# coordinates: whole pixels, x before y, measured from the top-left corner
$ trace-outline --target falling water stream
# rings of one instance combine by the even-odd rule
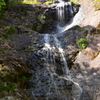
[[[72,3],[73,2],[67,2],[61,1],[59,0],[59,2],[56,7],[57,15],[58,20],[59,22],[56,29],[58,33],[52,34],[52,31],[51,34],[42,34],[40,37],[40,43],[38,49],[32,56],[32,65],[35,66],[32,71],[33,76],[32,77],[30,80],[31,87],[30,91],[32,91],[32,95],[31,96],[32,100],[80,100],[80,98],[82,91],[81,87],[75,82],[71,79],[70,75],[70,71],[67,64],[65,52],[64,52],[62,44],[58,38],[59,33],[60,34],[64,34],[61,32],[63,32],[76,25],[82,20],[83,16],[82,10],[80,6],[79,10],[77,14],[74,14]],[[70,19],[68,18],[69,16],[70,18]],[[69,22],[67,21],[70,20]]]

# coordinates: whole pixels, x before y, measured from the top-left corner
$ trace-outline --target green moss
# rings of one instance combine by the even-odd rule
[[[50,4],[55,2],[52,0],[50,1],[46,1],[45,4]]]
[[[27,0],[23,0],[22,3],[27,4],[36,4],[41,3],[36,0],[29,0],[31,1]]]
[[[69,0],[71,1],[75,3],[75,4],[79,4],[78,0]]]
[[[24,4],[39,4],[41,3],[36,0],[13,0],[9,2],[9,5],[13,5]]]

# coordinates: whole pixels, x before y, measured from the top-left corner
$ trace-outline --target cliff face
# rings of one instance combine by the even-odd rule
[[[65,1],[71,1],[77,4],[80,4],[82,6],[84,14],[84,19],[81,24],[82,26],[86,26],[89,25],[94,27],[97,28],[100,22],[100,16],[99,18],[100,14],[100,0],[62,0]],[[38,1],[43,3],[47,1],[50,1],[48,0],[38,0]],[[52,1],[56,1],[58,0],[54,0]]]
[[[100,23],[100,7],[97,5],[100,5],[100,1],[98,0],[79,0],[79,2],[82,6],[84,14],[84,19],[81,24],[82,26],[86,26],[89,25],[94,27],[97,28]]]

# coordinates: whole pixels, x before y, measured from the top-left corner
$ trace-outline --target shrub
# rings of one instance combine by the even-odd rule
[[[16,88],[16,84],[14,83],[12,84],[7,84],[4,88],[9,91],[11,90],[12,91]]]
[[[8,34],[4,34],[3,37],[3,39],[10,39],[11,37],[12,36]]]
[[[6,34],[2,35],[2,38],[5,39],[10,39],[13,33],[14,34],[16,30],[16,28],[12,26],[8,26],[4,29],[6,29]]]
[[[42,25],[43,24],[45,23],[45,16],[43,15],[38,15],[38,18]]]
[[[86,38],[81,38],[78,40],[76,40],[76,42],[79,48],[79,50],[85,49],[87,45],[87,41],[88,42]]]
[[[2,14],[2,9],[3,11],[4,6],[6,6],[6,4],[4,0],[0,0],[0,14]]]
[[[8,34],[12,34],[15,33],[16,29],[16,28],[12,26],[8,26],[7,34],[8,32]]]

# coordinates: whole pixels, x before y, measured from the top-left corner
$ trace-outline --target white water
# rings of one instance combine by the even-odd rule
[[[61,32],[63,32],[71,28],[76,25],[79,25],[83,19],[84,17],[83,12],[81,6],[77,14],[71,19],[71,23],[66,25],[66,26],[63,27],[63,31]]]
[[[45,54],[44,55],[46,58],[46,62],[45,60],[46,66],[46,67],[49,71],[49,72],[51,71],[50,75],[51,81],[51,86],[48,91],[46,95],[47,95],[48,98],[46,99],[49,100],[50,92],[52,92],[52,84],[55,88],[56,94],[57,92],[59,96],[60,94],[60,92],[56,90],[59,88],[56,84],[56,82],[54,78],[54,74],[56,74],[56,68],[60,66],[56,66],[56,58],[55,54],[57,54],[54,52],[57,52],[60,57],[58,56],[56,57],[60,58],[61,67],[60,65],[62,72],[63,70],[63,75],[62,75],[65,80],[71,80],[69,81],[74,83],[74,85],[72,90],[72,94],[73,100],[79,100],[80,98],[80,96],[82,92],[82,90],[78,83],[75,82],[71,79],[69,70],[66,59],[64,49],[63,51],[62,45],[60,41],[57,37],[57,35],[49,34],[44,34],[44,47],[41,49],[45,52],[44,53],[46,53],[46,57]],[[59,0],[60,2],[57,6],[57,15],[60,23],[62,24],[63,20],[64,22],[66,18],[65,14],[64,10],[65,11],[64,5],[67,5],[65,6],[69,5],[69,9],[71,17],[73,17],[71,20],[71,23],[66,25],[64,27],[60,27],[58,24],[58,30],[59,28],[58,32],[60,32],[58,33],[63,32],[76,25],[78,25],[83,18],[83,15],[81,7],[79,11],[74,17],[73,16],[73,11],[71,2],[68,2],[64,3],[63,1]],[[66,9],[68,10],[67,7]]]
[[[60,61],[63,63],[61,67],[62,67],[63,75],[64,73],[64,78],[73,82],[74,84],[72,91],[72,95],[74,100],[80,100],[80,95],[81,97],[82,90],[78,83],[74,82],[71,78],[70,75],[69,70],[65,56],[64,50],[62,48],[60,41],[58,40],[56,35],[45,34],[44,37],[45,44],[43,50],[46,50],[47,52],[47,57],[46,55],[47,59],[47,65],[48,67],[46,68],[50,68],[47,70],[50,70],[54,73],[50,73],[51,79],[52,82],[55,88],[55,92],[56,90],[59,95],[61,94],[59,93],[61,92],[57,91],[58,87],[56,85],[53,75],[53,74],[57,73],[55,72],[55,68],[56,67],[55,64],[56,63],[55,60],[55,54],[52,54],[55,52],[55,48],[57,48],[58,52],[59,51],[61,59],[60,57]],[[55,46],[56,47],[50,45],[50,39],[53,38]],[[54,63],[54,65],[55,67],[52,67],[53,66],[50,67],[49,63],[49,59],[51,59],[53,60],[50,60],[53,65]],[[47,94],[48,100],[49,98],[49,94]],[[48,93],[51,91],[50,89]],[[49,57],[50,55],[50,58]]]
[[[49,65],[49,61],[48,61],[50,58],[50,62],[55,66],[55,53],[54,55],[55,51],[55,48],[56,47],[59,52],[61,58],[60,59],[61,62],[63,67],[62,68],[63,71],[66,76],[70,75],[69,74],[69,69],[67,65],[66,59],[65,58],[65,54],[61,46],[61,44],[59,40],[57,39],[56,35],[45,34],[44,36],[44,40],[45,44],[43,50],[44,50],[48,53],[46,55],[47,61],[47,65]],[[54,48],[54,46],[50,46],[50,37],[53,38],[55,44],[55,46]],[[54,72],[54,69],[51,70]]]
[[[60,26],[64,26],[66,22],[68,19],[69,16],[70,18],[73,17],[74,14],[72,13],[74,13],[72,5],[72,2],[64,2],[62,1],[59,3],[58,4],[56,7],[57,11],[57,15]]]
[[[72,2],[67,2],[66,5],[67,7],[69,4],[69,9],[71,17],[73,17],[73,13]]]
[[[59,23],[57,26],[57,30],[59,34],[60,33],[64,32],[69,29],[76,25],[79,25],[83,19],[84,17],[83,10],[82,12],[82,7],[80,7],[78,12],[74,17],[74,10],[73,12],[72,2],[64,2],[60,0],[59,0],[60,4],[59,2],[56,8],[57,10],[57,15]],[[67,25],[66,23],[68,19],[69,16],[71,18],[70,21],[68,21]]]
[[[69,74],[69,69],[67,65],[66,59],[65,58],[65,54],[61,46],[61,44],[59,40],[58,40],[56,36],[55,35],[54,39],[56,46],[58,49],[61,55],[60,54],[61,58],[61,62],[63,62],[64,67],[63,68],[63,72],[66,72],[64,74],[68,76]]]
[[[65,14],[64,9],[64,2],[62,2],[58,4],[57,7],[57,14],[59,22],[62,23],[63,20],[64,22],[65,16],[64,12]]]
[[[65,56],[65,53],[63,49],[59,40],[58,40],[56,35],[45,34],[44,37],[45,43],[45,47],[43,48],[47,50],[47,59],[49,59],[49,55],[50,55],[50,59],[51,63],[53,63],[55,67],[56,63],[55,65],[56,62],[55,61],[56,57],[55,59],[55,53],[54,55],[55,51],[55,49],[56,47],[59,52],[60,56],[60,62],[63,64],[61,64],[62,66],[61,67],[64,74],[64,77],[67,78],[74,83],[74,85],[73,89],[77,90],[76,91],[72,91],[73,97],[74,100],[79,100],[80,98],[80,96],[82,92],[82,90],[78,83],[74,82],[71,78],[69,74],[70,74],[69,70]],[[84,15],[83,17],[83,14],[81,6],[77,14],[73,17],[73,13],[72,4],[71,2],[64,3],[64,2],[60,0],[60,2],[57,6],[57,13],[58,19],[61,25],[62,24],[63,24],[66,19],[65,12],[66,11],[69,9],[65,8],[65,4],[67,6],[69,5],[70,16],[72,17],[70,23],[66,24],[64,27],[60,27],[60,25],[58,25],[58,32],[60,33],[64,32],[74,26],[79,24],[83,19]],[[54,46],[50,46],[50,40],[51,36],[53,38],[55,45],[56,46],[52,45]],[[53,74],[52,76],[52,80],[54,83],[55,89],[57,89],[56,84],[54,81]],[[55,68],[52,69],[54,73],[52,74],[56,73],[55,70]]]

